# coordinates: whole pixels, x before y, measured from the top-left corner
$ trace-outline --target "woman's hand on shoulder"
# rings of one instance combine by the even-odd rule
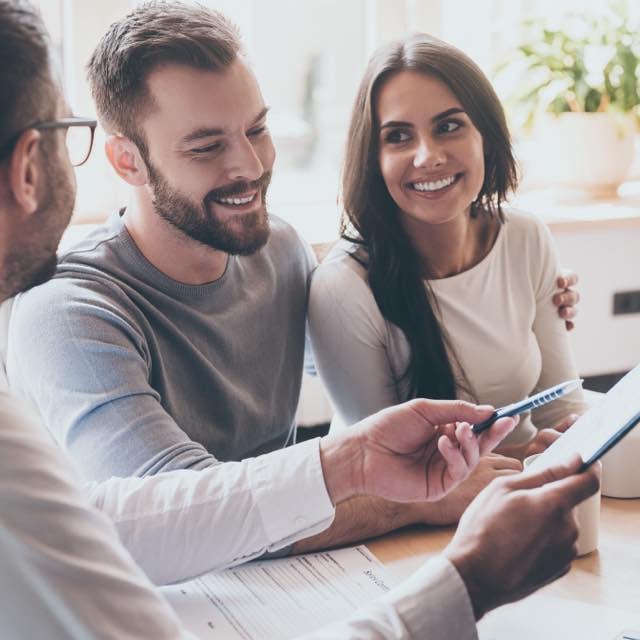
[[[569,269],[563,268],[556,282],[559,290],[554,294],[552,299],[558,310],[558,315],[564,320],[567,330],[571,330],[575,327],[574,319],[577,313],[576,306],[580,299],[580,292],[572,288],[576,286],[578,282],[578,275]]]

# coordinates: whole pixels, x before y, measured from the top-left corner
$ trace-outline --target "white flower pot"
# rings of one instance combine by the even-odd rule
[[[537,182],[549,185],[581,189],[594,196],[615,196],[618,187],[625,179],[634,158],[636,126],[632,116],[611,112],[598,113],[564,113],[557,116],[548,113],[537,119],[533,134],[533,155],[528,162]]]

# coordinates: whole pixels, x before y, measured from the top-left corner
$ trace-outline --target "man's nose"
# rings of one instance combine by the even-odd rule
[[[250,140],[243,136],[234,142],[227,164],[227,173],[229,178],[233,181],[241,181],[239,180],[253,181],[258,179],[264,174],[264,167],[254,146]]]

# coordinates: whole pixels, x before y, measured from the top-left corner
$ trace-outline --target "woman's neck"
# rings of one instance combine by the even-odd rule
[[[455,218],[445,223],[434,225],[412,219],[404,218],[403,225],[410,243],[418,256],[422,276],[428,279],[441,279],[464,272],[476,265],[490,252],[499,231],[499,223],[495,218],[480,214],[474,218],[467,214]]]

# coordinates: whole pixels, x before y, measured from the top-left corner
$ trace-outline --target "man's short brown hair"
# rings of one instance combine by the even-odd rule
[[[0,149],[4,148],[19,131],[35,123],[55,117],[57,106],[57,96],[51,74],[51,65],[49,47],[49,38],[39,12],[28,3],[21,0],[0,0]]]
[[[198,5],[188,5],[177,2],[154,1],[139,6],[123,18],[113,23],[100,41],[88,64],[88,77],[100,120],[107,132],[123,134],[135,142],[145,156],[146,145],[140,124],[141,116],[153,109],[153,103],[146,82],[151,71],[164,64],[182,64],[200,69],[216,71],[228,67],[237,57],[241,49],[239,32],[233,23],[220,13]]]

